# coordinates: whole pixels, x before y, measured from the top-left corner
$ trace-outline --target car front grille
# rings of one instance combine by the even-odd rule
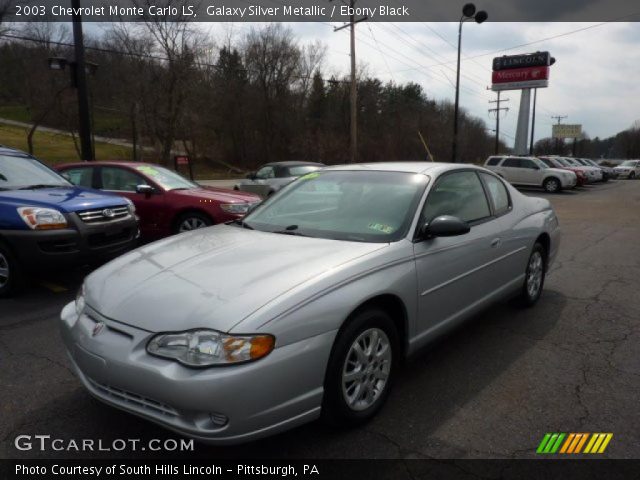
[[[133,232],[131,228],[126,228],[117,233],[109,235],[104,232],[95,233],[88,236],[88,243],[90,248],[101,248],[119,244],[131,240],[133,237]]]
[[[83,211],[78,213],[79,218],[84,222],[89,224],[107,222],[124,218],[129,215],[129,209],[125,206],[123,207],[120,206],[116,207]]]
[[[99,383],[92,379],[87,377],[92,387],[104,396],[118,403],[130,405],[162,415],[172,417],[178,416],[178,412],[171,407],[161,402],[130,392],[107,385]]]

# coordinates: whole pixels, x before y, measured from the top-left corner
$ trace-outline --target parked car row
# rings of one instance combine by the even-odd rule
[[[627,168],[622,166],[615,169],[600,165],[589,159],[554,156],[525,156],[497,155],[488,157],[485,163],[485,167],[493,171],[514,185],[530,187],[540,187],[550,193],[555,193],[565,189],[570,189],[597,182],[604,182],[618,177],[619,173],[618,168]],[[635,178],[629,174],[629,178]]]
[[[250,208],[261,202],[261,197],[252,193],[200,186],[163,167],[147,163],[101,162],[66,164],[58,167],[59,174],[28,154],[10,148],[0,147],[0,297],[7,296],[18,289],[27,274],[91,263],[97,264],[119,255],[137,246],[140,239],[146,242],[170,235],[242,218]]]

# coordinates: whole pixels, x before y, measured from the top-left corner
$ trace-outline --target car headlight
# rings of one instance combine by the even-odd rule
[[[153,337],[147,345],[147,352],[153,355],[177,361],[184,365],[192,367],[204,367],[244,363],[257,360],[266,356],[272,351],[275,345],[275,337],[266,334],[246,335],[231,335],[208,329],[201,329],[183,332],[159,334]]]
[[[83,312],[84,310],[86,305],[85,298],[85,291],[84,284],[83,284],[78,291],[76,295],[75,302],[75,307],[76,313],[79,317]]]
[[[250,205],[249,203],[238,203],[234,204],[221,204],[220,206],[222,210],[228,213],[235,214],[246,214],[249,209]]]
[[[135,215],[136,211],[135,205],[129,198],[123,197],[127,204],[127,205],[129,212],[132,216]]]
[[[44,230],[61,229],[67,227],[67,221],[62,213],[56,209],[39,207],[19,207],[17,210],[20,216],[31,229],[36,230]]]

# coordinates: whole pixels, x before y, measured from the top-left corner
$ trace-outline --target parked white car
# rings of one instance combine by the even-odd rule
[[[552,193],[558,192],[563,189],[574,188],[577,183],[577,177],[574,172],[557,168],[549,168],[546,164],[536,157],[514,156],[490,156],[485,163],[485,167],[493,171],[514,185],[543,187],[545,191]]]
[[[575,158],[567,157],[562,157],[566,164],[575,167],[579,167],[584,169],[587,176],[588,181],[591,183],[599,182],[603,180],[603,173],[601,169],[588,165],[584,165]]]
[[[640,160],[626,160],[619,165],[613,168],[616,173],[617,173],[620,178],[624,178],[633,179],[640,177]]]

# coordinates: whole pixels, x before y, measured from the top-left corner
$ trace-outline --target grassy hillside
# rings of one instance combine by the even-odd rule
[[[79,160],[72,138],[67,136],[35,131],[34,140],[34,155],[40,159],[51,165]],[[26,151],[28,150],[27,143],[27,130],[23,128],[19,127],[4,125],[0,124],[0,144]],[[114,145],[96,142],[95,147],[96,159],[101,160],[113,160],[120,159],[127,160],[131,159],[131,149]]]

